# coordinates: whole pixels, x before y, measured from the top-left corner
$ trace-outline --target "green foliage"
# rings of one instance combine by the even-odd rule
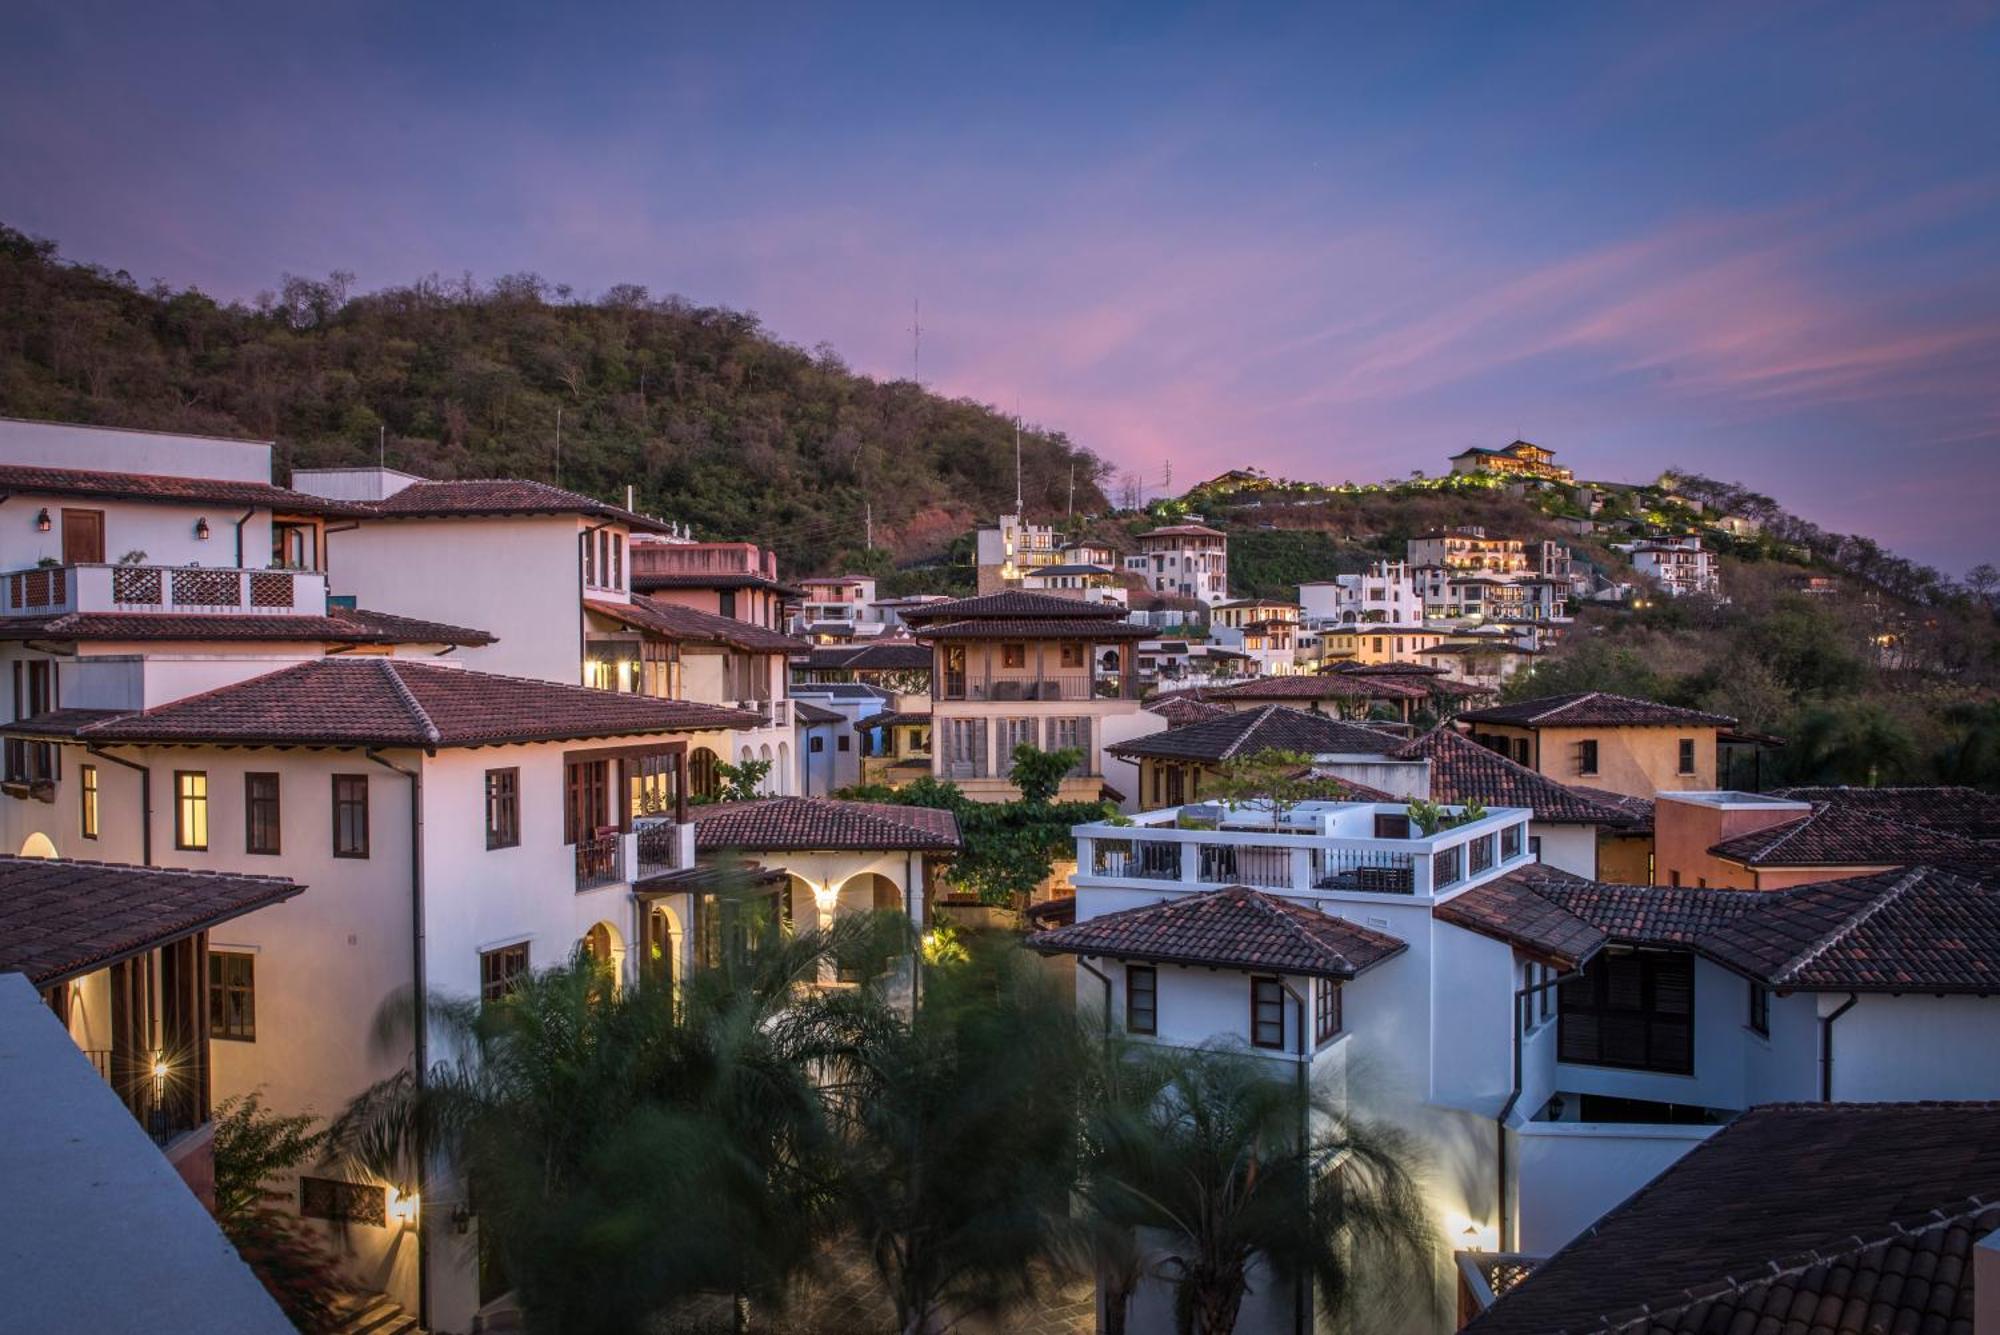
[[[214,1111],[215,1216],[236,1250],[295,1326],[306,1332],[331,1331],[338,1323],[336,1299],[347,1287],[331,1250],[292,1214],[277,1207],[286,1196],[268,1183],[315,1160],[326,1146],[327,1134],[312,1115],[283,1115],[265,1108],[255,1092],[223,1101]]]
[[[1336,574],[1357,572],[1365,568],[1369,555],[1344,547],[1326,532],[1307,530],[1267,530],[1239,529],[1231,534],[1229,557],[1231,590],[1240,597],[1296,598],[1299,583],[1330,579]]]
[[[127,275],[60,262],[53,247],[0,225],[0,414],[273,439],[286,466],[372,464],[383,441],[389,465],[439,477],[524,476],[617,500],[633,484],[641,508],[693,524],[698,536],[767,541],[790,571],[817,572],[862,549],[865,507],[872,505],[876,543],[902,558],[936,554],[976,516],[1011,508],[1014,492],[1014,421],[984,404],[938,397],[906,381],[880,382],[851,372],[829,348],[805,349],[776,340],[752,316],[618,284],[591,301],[525,273],[478,286],[468,279],[425,278],[407,287],[355,293],[350,274],[317,281],[288,276],[253,307],[220,304],[193,289],[139,288]],[[1073,464],[1079,511],[1105,509],[1102,462],[1054,430],[1021,433],[1028,508],[1040,516],[1064,512]],[[563,411],[560,468],[555,455],[556,411]]]
[[[1083,759],[1083,752],[1075,747],[1046,752],[1030,744],[1022,743],[1013,752],[1009,776],[1019,791],[1023,802],[1032,805],[1046,806],[1056,795],[1063,780]]]
[[[1476,800],[1466,803],[1461,811],[1454,811],[1432,800],[1414,797],[1407,805],[1406,812],[1413,826],[1427,838],[1442,831],[1478,821],[1486,816],[1487,812],[1482,803]]]
[[[1351,790],[1338,779],[1313,778],[1311,774],[1312,756],[1302,753],[1272,748],[1230,759],[1221,767],[1212,790],[1217,798],[1233,805],[1254,805],[1271,810],[1276,823],[1282,824],[1289,812],[1301,802],[1316,800],[1337,800],[1348,796]]]
[[[774,764],[771,760],[745,759],[737,763],[718,762],[715,768],[720,783],[713,797],[698,795],[692,799],[693,804],[754,800],[767,794],[765,785]]]

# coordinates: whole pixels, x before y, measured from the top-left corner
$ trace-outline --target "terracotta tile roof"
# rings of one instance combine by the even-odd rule
[[[1575,969],[1596,954],[1608,939],[1606,933],[1530,888],[1527,876],[1551,873],[1554,869],[1534,866],[1475,886],[1434,907],[1434,918],[1505,942],[1565,971]]]
[[[1429,698],[1429,689],[1408,680],[1389,677],[1330,674],[1272,676],[1207,689],[1209,699],[1292,700],[1368,699],[1373,700],[1420,700]]]
[[[1333,754],[1389,755],[1402,745],[1402,739],[1382,732],[1281,705],[1269,705],[1253,710],[1230,712],[1215,718],[1146,735],[1106,748],[1113,754],[1130,759],[1145,757],[1216,763],[1269,750],[1295,751],[1310,756]]]
[[[944,601],[906,609],[902,614],[903,620],[913,626],[991,618],[998,618],[1014,621],[1042,618],[1071,621],[1091,620],[1122,623],[1126,613],[1124,608],[1039,592],[1010,590],[996,593]]]
[[[1021,619],[980,618],[941,622],[927,622],[916,631],[918,639],[1067,639],[1100,641],[1118,639],[1141,639],[1151,637],[1150,629],[1118,620],[1064,619],[1038,617]]]
[[[1651,833],[1654,827],[1654,800],[1599,788],[1572,784],[1567,787],[1593,801],[1618,809],[1626,818],[1627,823],[1620,832],[1624,834]]]
[[[288,878],[135,866],[91,861],[0,856],[0,971],[21,971],[38,987],[49,986],[297,895],[305,888]]]
[[[1621,944],[1688,949],[1776,989],[2000,994],[2000,889],[1937,868],[1917,867],[1772,891],[1603,884],[1533,868],[1502,878],[1541,897]]]
[[[1397,758],[1430,760],[1430,798],[1455,803],[1478,801],[1489,807],[1530,808],[1538,822],[1622,826],[1628,822],[1625,811],[1577,792],[1503,756],[1444,724],[1397,749]]]
[[[1558,695],[1490,707],[1459,715],[1463,721],[1500,723],[1523,727],[1614,726],[1662,726],[1731,727],[1738,721],[1734,717],[1598,691]]]
[[[868,731],[878,728],[906,725],[930,725],[933,717],[929,710],[905,710],[879,713],[859,719],[854,726],[857,731]]]
[[[361,608],[331,607],[328,611],[329,618],[353,626],[357,632],[373,637],[377,642],[454,644],[464,646],[490,645],[498,638],[486,631]]]
[[[844,722],[846,716],[833,710],[822,707],[804,699],[794,699],[792,708],[795,717],[800,723],[812,725]]]
[[[1222,537],[1226,535],[1223,531],[1199,524],[1181,524],[1158,528],[1139,535],[1141,541],[1150,538],[1177,536],[1205,536]]]
[[[909,641],[878,642],[852,646],[814,648],[808,653],[804,666],[811,671],[845,670],[851,671],[929,671],[933,665],[933,653],[929,647]]]
[[[697,851],[736,849],[756,851],[858,850],[867,851],[952,851],[962,846],[954,815],[943,809],[806,797],[777,797],[691,807]]]
[[[379,517],[410,518],[493,517],[523,515],[578,515],[614,520],[641,531],[667,533],[668,527],[662,522],[551,484],[525,479],[474,479],[418,482],[382,500],[366,504],[365,511]]]
[[[7,735],[43,738],[77,736],[84,727],[110,719],[123,717],[132,711],[115,709],[65,708],[41,713],[4,725]]]
[[[634,594],[629,604],[587,599],[585,605],[593,613],[676,641],[725,645],[748,652],[794,654],[807,650],[807,643],[763,626]]]
[[[1027,944],[1038,951],[1343,979],[1350,979],[1407,949],[1406,942],[1330,914],[1321,913],[1248,887],[1236,886],[1168,899],[1156,904],[1105,915],[1028,937]]]
[[[733,590],[749,588],[762,589],[787,596],[800,596],[803,591],[797,587],[753,572],[690,573],[686,572],[642,572],[635,569],[630,576],[631,589],[644,592],[685,589],[694,590]]]
[[[1200,699],[1198,692],[1188,692],[1162,697],[1156,697],[1145,704],[1145,709],[1166,719],[1172,727],[1177,728],[1205,720],[1229,716],[1234,712],[1227,706]]]
[[[1370,663],[1340,662],[1321,669],[1322,672],[1358,676],[1379,676],[1425,678],[1445,675],[1445,669],[1432,665],[1396,662],[1388,663]]]
[[[438,643],[485,644],[495,640],[488,632],[351,609],[332,609],[325,615],[212,615],[192,613],[69,613],[56,616],[0,619],[0,640],[137,641],[269,641],[350,644]]]
[[[695,731],[757,725],[757,715],[732,709],[559,684],[402,659],[368,656],[313,660],[139,712],[122,714],[76,729],[79,740],[99,742],[451,747]]]
[[[1752,867],[1885,866],[1920,863],[1964,869],[1976,873],[2000,870],[2000,848],[1940,830],[1903,822],[1848,802],[1821,803],[1807,816],[1730,838],[1708,848],[1711,854]]]
[[[784,883],[789,878],[783,869],[768,869],[754,862],[746,863],[737,862],[722,865],[706,864],[660,872],[637,879],[633,884],[634,896],[645,902],[663,895],[683,893],[704,894],[739,890],[747,886],[770,886]]]
[[[1820,804],[1845,806],[1900,822],[1986,842],[2000,842],[2000,796],[1961,786],[1921,786],[1866,788],[1842,786],[1789,787],[1775,791],[1774,796]]]
[[[1647,1335],[1701,1335],[1739,1332],[1859,1335],[1899,1332],[1969,1335],[1973,1327],[1973,1243],[2000,1226],[2000,1103],[1770,1104],[1751,1109],[1696,1148],[1558,1252],[1464,1328],[1468,1335],[1582,1335],[1586,1332],[1643,1332]]]
[[[260,507],[290,514],[345,516],[367,514],[369,509],[361,503],[334,501],[266,483],[118,472],[66,469],[25,465],[0,465],[0,494],[34,493],[160,503],[225,505],[240,508]]]

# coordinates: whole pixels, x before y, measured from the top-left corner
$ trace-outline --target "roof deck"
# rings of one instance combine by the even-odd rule
[[[1480,818],[1426,835],[1409,825],[1407,806],[1391,803],[1313,801],[1292,806],[1275,822],[1268,806],[1187,805],[1139,813],[1129,825],[1098,821],[1072,828],[1078,842],[1077,888],[1207,890],[1236,884],[1281,892],[1386,895],[1429,901],[1447,897],[1532,863],[1526,829],[1532,813],[1523,807],[1490,810]],[[1452,816],[1463,816],[1466,807],[1445,807]]]

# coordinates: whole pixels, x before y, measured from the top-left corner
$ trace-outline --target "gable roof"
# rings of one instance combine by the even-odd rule
[[[786,596],[802,596],[803,589],[755,572],[743,571],[715,572],[649,572],[634,569],[629,576],[630,589],[648,592],[671,589],[713,590],[760,589]]]
[[[1019,621],[1034,619],[1123,621],[1127,610],[1112,604],[1093,603],[1051,594],[1022,590],[1007,591],[930,603],[904,610],[901,614],[903,620],[914,627],[993,618]]]
[[[369,513],[363,503],[330,500],[266,483],[121,472],[55,468],[34,465],[0,464],[0,494],[35,493],[166,504],[211,504],[245,508],[266,508],[289,514],[351,516]]]
[[[1460,714],[1459,719],[1470,722],[1490,722],[1525,727],[1603,726],[1699,726],[1732,727],[1738,721],[1733,717],[1600,691],[1589,691],[1556,695],[1485,708]]]
[[[1972,1243],[2000,1226],[2000,1103],[1776,1104],[1753,1108],[1701,1144],[1547,1260],[1465,1328],[1469,1335],[1501,1335],[1641,1331],[1654,1335],[1731,1331],[1808,1331],[1816,1335],[1871,1335],[1875,1332],[1971,1331],[1973,1314]]]
[[[137,641],[205,641],[352,644],[438,643],[480,645],[495,642],[489,632],[359,609],[331,608],[323,615],[257,615],[132,612],[72,612],[43,617],[0,618],[0,640],[52,640],[98,642]]]
[[[1117,619],[1080,617],[1065,619],[1050,617],[1011,618],[982,617],[940,622],[927,621],[915,630],[918,639],[1078,639],[1098,641],[1118,639],[1141,639],[1150,637],[1151,631],[1147,628]]]
[[[1395,750],[1397,758],[1430,760],[1430,796],[1435,800],[1457,803],[1477,801],[1490,807],[1530,808],[1537,822],[1621,826],[1629,822],[1625,812],[1552,780],[1493,751],[1447,725],[1441,725]]]
[[[158,868],[79,860],[0,856],[0,971],[22,971],[36,987],[47,987],[298,895],[305,887],[283,877]]]
[[[1324,673],[1309,675],[1289,675],[1255,678],[1242,682],[1207,689],[1208,699],[1290,700],[1370,699],[1377,700],[1429,699],[1429,689],[1410,680],[1378,675]]]
[[[1149,699],[1142,707],[1166,719],[1172,727],[1178,728],[1203,720],[1229,716],[1234,712],[1229,707],[1202,699],[1198,690]]]
[[[1903,822],[1847,802],[1825,802],[1803,817],[1725,839],[1707,850],[1716,856],[1751,867],[1878,866],[1920,863],[1979,872],[2000,869],[2000,848],[1940,830]]]
[[[1913,786],[1870,788],[1842,786],[1809,786],[1778,789],[1772,795],[1789,799],[1845,806],[1897,821],[1981,841],[2000,841],[2000,796],[1961,786]]]
[[[1179,759],[1215,763],[1268,750],[1294,751],[1311,756],[1334,754],[1388,755],[1402,746],[1402,739],[1383,732],[1274,703],[1254,710],[1227,712],[1215,718],[1141,736],[1106,748],[1110,753],[1125,758]]]
[[[586,606],[591,612],[678,642],[722,645],[747,652],[792,654],[806,651],[807,643],[761,625],[660,600],[634,593],[629,603],[586,599]]]
[[[1564,874],[1538,864],[1515,873],[1483,882],[1434,907],[1433,916],[1437,919],[1497,939],[1566,971],[1576,969],[1597,953],[1609,938],[1604,931],[1531,889],[1530,877]]]
[[[1190,524],[1166,525],[1138,535],[1141,542],[1148,539],[1191,536],[1227,537],[1223,531],[1201,524]]]
[[[806,851],[812,850],[953,851],[962,845],[955,817],[945,809],[805,797],[774,797],[753,800],[702,805],[690,808],[697,850]]]
[[[507,676],[402,659],[368,656],[316,659],[141,711],[118,714],[77,728],[73,734],[83,741],[144,743],[455,747],[757,726],[758,716],[744,711]]]
[[[1146,906],[1105,915],[1028,937],[1027,944],[1040,952],[1112,957],[1145,962],[1241,969],[1348,980],[1407,949],[1406,942],[1330,914],[1320,913],[1243,885],[1174,898]]]
[[[929,671],[933,664],[932,650],[927,646],[908,641],[891,641],[836,647],[815,647],[808,652],[804,665],[808,670],[885,671]]]
[[[425,480],[411,485],[381,500],[367,503],[363,512],[386,518],[465,518],[533,515],[577,515],[615,520],[637,530],[664,533],[670,530],[663,522],[561,487],[526,479],[466,479],[462,480]]]

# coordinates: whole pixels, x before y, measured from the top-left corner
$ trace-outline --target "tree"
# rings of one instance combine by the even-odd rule
[[[413,1181],[417,1164],[434,1156],[447,1165],[477,1209],[481,1243],[508,1274],[532,1331],[582,1335],[643,1330],[695,1294],[721,1293],[776,1306],[813,1259],[836,1218],[834,1142],[822,1092],[812,1075],[818,1053],[794,1045],[804,1032],[777,1022],[803,986],[859,937],[880,933],[894,915],[854,915],[825,930],[790,934],[774,915],[737,912],[718,967],[693,971],[676,995],[667,987],[620,988],[607,970],[580,954],[570,964],[520,979],[507,996],[483,1004],[442,996],[428,1002],[432,1029],[445,1037],[444,1055],[419,1083],[406,1072],[363,1093],[333,1125],[336,1152],[389,1180]],[[406,997],[383,1008],[385,1041],[407,1024],[414,1009]],[[743,911],[758,897],[741,887],[727,893]]]
[[[699,795],[692,799],[694,804],[756,800],[766,795],[765,785],[774,764],[771,760],[746,758],[737,763],[720,762],[715,766],[720,785],[713,796],[704,797]]]
[[[1282,824],[1290,811],[1302,802],[1313,800],[1337,800],[1351,796],[1351,788],[1337,779],[1312,776],[1313,757],[1300,752],[1269,748],[1249,755],[1232,758],[1221,766],[1213,791],[1220,800],[1233,805],[1254,805],[1271,810],[1275,824]]]
[[[1434,1244],[1406,1150],[1392,1132],[1363,1125],[1292,1081],[1272,1077],[1268,1065],[1232,1050],[1208,1049],[1127,1059],[1157,1062],[1156,1075],[1129,1081],[1130,1098],[1105,1100],[1089,1119],[1083,1198],[1108,1228],[1157,1230],[1169,1239],[1153,1269],[1174,1286],[1177,1329],[1184,1335],[1226,1335],[1234,1329],[1253,1263],[1262,1259],[1283,1282],[1311,1285],[1319,1308],[1331,1315],[1353,1310],[1364,1298],[1386,1301],[1392,1293],[1429,1292],[1428,1267]]]
[[[225,1234],[290,1320],[304,1332],[332,1330],[338,1323],[337,1298],[346,1288],[333,1253],[293,1215],[276,1207],[287,1194],[272,1189],[269,1182],[314,1160],[326,1144],[326,1134],[313,1116],[280,1114],[263,1106],[260,1095],[253,1093],[226,1100],[215,1109],[213,1145],[215,1215]]]
[[[1029,1294],[1046,1267],[1060,1261],[1078,1154],[1077,1122],[1091,1045],[1076,1022],[1073,1000],[1056,989],[1015,943],[985,942],[964,961],[928,971],[922,1007],[906,1018],[866,999],[835,995],[801,1007],[787,1019],[799,1047],[821,1053],[829,1101],[841,1127],[841,1213],[872,1262],[904,1335],[929,1335],[970,1314],[1000,1312]]]

